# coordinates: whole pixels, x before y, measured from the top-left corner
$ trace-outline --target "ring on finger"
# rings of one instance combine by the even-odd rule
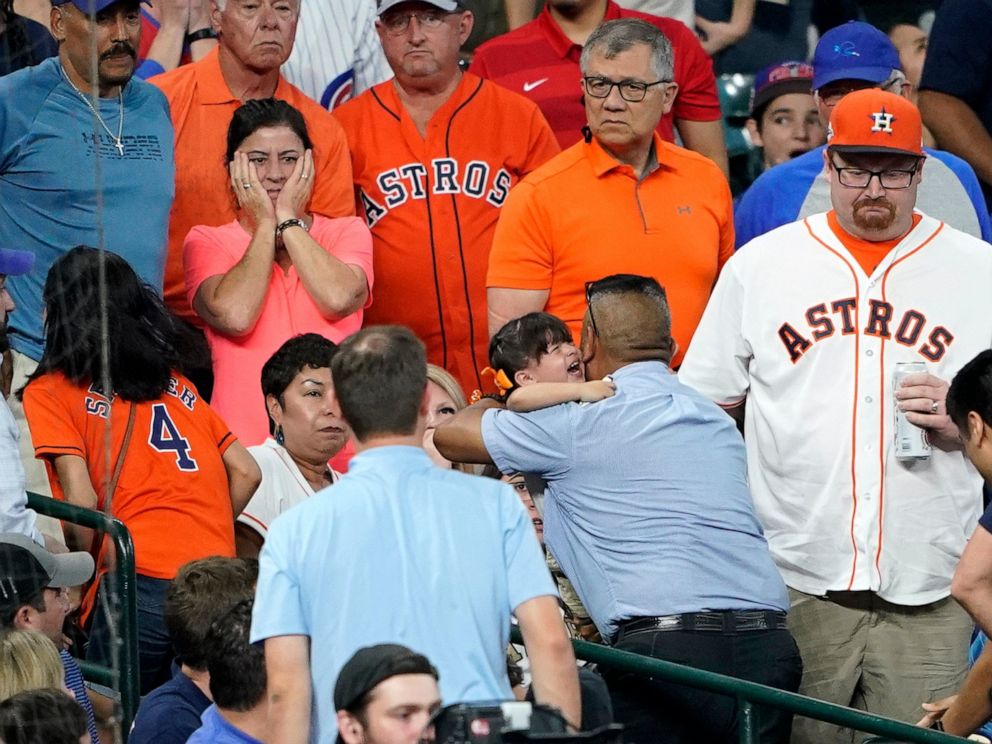
[[[931,406],[930,413],[933,414],[937,414],[939,406],[939,402],[935,400],[933,400]]]
[[[242,186],[243,188],[248,189],[252,188],[252,184],[249,182],[242,182]]]

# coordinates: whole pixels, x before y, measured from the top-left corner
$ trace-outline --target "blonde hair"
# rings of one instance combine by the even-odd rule
[[[429,382],[433,382],[445,392],[453,401],[457,410],[461,410],[467,406],[467,399],[460,385],[454,377],[444,369],[434,364],[427,364],[427,378]]]
[[[427,368],[427,377],[428,383],[433,382],[447,394],[455,405],[456,410],[461,410],[467,407],[468,403],[464,392],[456,379],[444,369],[436,365],[428,363]],[[464,463],[452,463],[452,470],[478,475],[480,468],[475,465]]]
[[[39,632],[15,629],[6,631],[0,634],[0,700],[5,700],[21,692],[44,688],[61,689],[64,685],[64,669],[56,646],[49,638]]]

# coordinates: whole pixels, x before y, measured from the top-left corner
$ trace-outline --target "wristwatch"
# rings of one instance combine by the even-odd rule
[[[279,223],[275,230],[276,235],[280,235],[288,228],[296,226],[308,231],[306,223],[301,218],[291,218]]]

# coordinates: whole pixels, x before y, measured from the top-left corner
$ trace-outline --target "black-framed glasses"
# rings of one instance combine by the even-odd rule
[[[890,190],[907,189],[912,183],[913,178],[919,169],[919,160],[912,169],[897,169],[891,168],[878,171],[863,168],[838,166],[831,158],[831,165],[838,175],[838,179],[842,186],[853,188],[867,188],[873,177],[877,177],[882,188]]]
[[[437,9],[424,9],[424,10],[400,12],[388,12],[379,18],[380,22],[387,32],[393,35],[398,35],[407,31],[412,18],[416,17],[419,26],[426,30],[435,30],[441,27],[448,16],[460,13],[460,11],[447,12]]]
[[[655,86],[670,83],[671,80],[659,80],[652,82],[647,82],[631,80],[614,81],[608,78],[593,76],[587,76],[582,79],[586,93],[595,98],[604,99],[608,97],[615,86],[618,90],[621,97],[628,102],[639,102],[644,99],[649,89]]]

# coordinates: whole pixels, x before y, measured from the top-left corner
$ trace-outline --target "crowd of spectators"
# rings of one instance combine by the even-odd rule
[[[630,744],[735,741],[743,715],[735,699],[636,674],[577,665],[570,638],[584,639],[966,736],[992,718],[992,506],[983,517],[983,480],[992,488],[992,80],[990,0],[921,1],[886,15],[874,3],[759,0],[394,0],[0,0],[0,742],[110,742],[120,733],[116,691],[84,681],[78,658],[114,667],[121,637],[111,542],[93,529],[43,518],[28,508],[28,491],[119,518],[133,537],[141,703],[129,737],[135,742],[414,744],[444,705],[521,698],[571,732],[619,721]],[[756,726],[764,744],[860,741],[854,731],[767,708]],[[720,108],[730,80],[751,90],[744,118]],[[727,146],[736,132],[749,149],[743,162]]]

